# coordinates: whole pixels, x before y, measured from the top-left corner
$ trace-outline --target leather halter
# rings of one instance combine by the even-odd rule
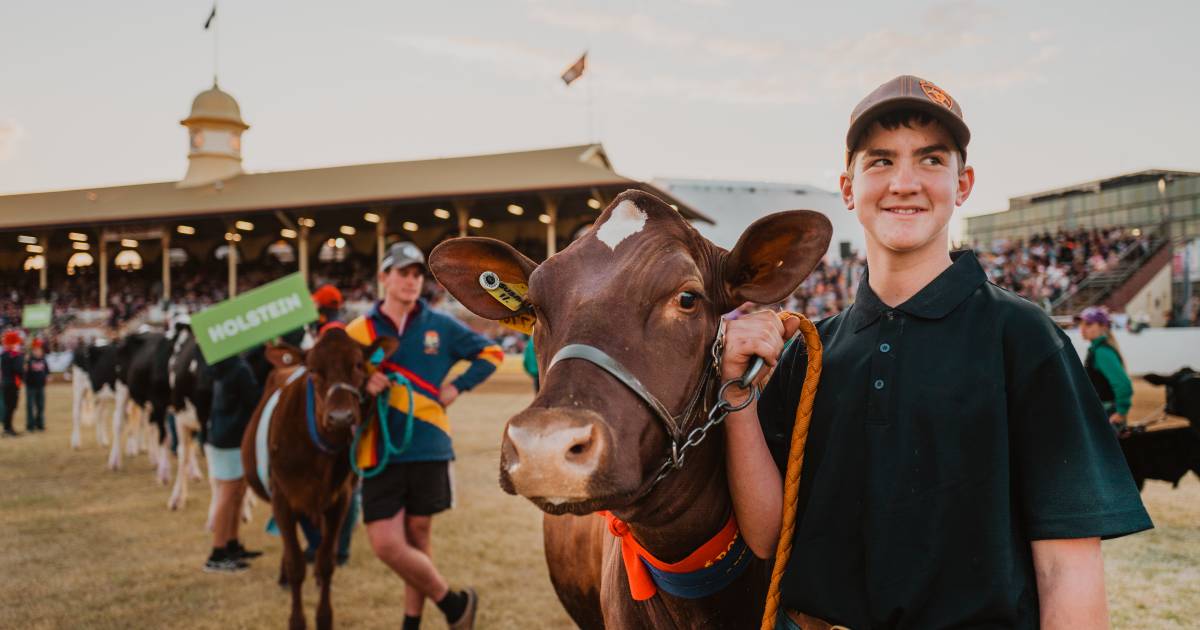
[[[557,363],[565,359],[581,359],[599,367],[622,383],[643,401],[661,422],[674,443],[683,437],[687,422],[701,400],[710,383],[709,372],[712,362],[711,357],[706,363],[701,381],[694,391],[689,401],[680,414],[675,415],[626,368],[618,361],[598,348],[590,345],[577,343],[563,346],[554,356],[546,370],[547,374]]]
[[[310,375],[306,380],[306,422],[310,440],[322,452],[329,455],[334,455],[340,450],[326,444],[320,435],[315,416],[315,400],[313,379]],[[336,390],[347,390],[361,402],[361,394],[358,389],[347,383],[338,381],[331,384],[327,389],[324,398],[328,399]]]

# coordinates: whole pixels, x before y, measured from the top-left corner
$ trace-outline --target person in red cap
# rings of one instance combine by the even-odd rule
[[[965,160],[971,135],[958,100],[927,79],[904,74],[884,83],[865,97],[851,112],[840,193],[863,227],[868,265],[851,308],[816,323],[823,349],[823,363],[800,475],[791,548],[781,583],[778,629],[869,628],[1104,628],[1108,625],[1100,541],[1153,527],[1103,409],[1069,338],[1035,305],[991,283],[971,251],[950,253],[949,222],[973,190],[975,171]],[[730,397],[729,404],[750,403],[725,421],[727,472],[736,518],[747,545],[761,558],[774,557],[785,512],[782,481],[807,365],[802,341],[784,350],[784,326],[774,313],[759,312],[728,322],[722,370],[724,380],[739,377],[756,354],[776,367],[757,402],[749,390]]]
[[[24,380],[26,407],[26,432],[32,432],[45,431],[45,387],[49,371],[47,362],[45,358],[43,343],[41,338],[34,338],[30,345],[30,355],[24,366]]]
[[[14,330],[5,331],[0,341],[3,345],[3,350],[0,354],[0,389],[3,393],[2,401],[6,404],[0,405],[3,409],[3,437],[14,437],[20,435],[13,428],[12,420],[19,398],[19,393],[22,383],[22,376],[24,371],[23,358],[20,348],[22,341],[21,334]]]
[[[331,284],[323,284],[312,293],[312,298],[318,312],[318,330],[322,329],[328,324],[340,321],[340,312],[344,303],[343,295],[337,287]]]

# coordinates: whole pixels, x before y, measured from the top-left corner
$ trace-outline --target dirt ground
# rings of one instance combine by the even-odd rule
[[[59,383],[48,390],[47,432],[0,441],[0,628],[277,628],[286,623],[290,595],[276,587],[281,542],[263,531],[270,508],[260,503],[242,535],[247,546],[267,552],[249,571],[235,576],[207,574],[200,570],[212,540],[203,529],[209,496],[208,483],[193,484],[190,502],[180,513],[166,510],[169,489],[156,485],[147,456],[133,457],[119,474],[104,470],[107,449],[98,446],[89,427],[81,451],[70,450],[70,387]],[[449,412],[455,427],[457,508],[435,518],[435,561],[452,583],[475,585],[482,597],[480,628],[566,628],[572,626],[553,595],[542,555],[540,513],[525,500],[503,494],[496,483],[500,434],[506,419],[530,401],[530,383],[511,360],[502,373],[455,404]],[[1177,488],[1151,481],[1142,495],[1157,526],[1153,531],[1104,543],[1107,584],[1113,623],[1117,628],[1190,628],[1200,614],[1200,480],[1190,475]],[[372,556],[359,524],[350,564],[334,574],[335,624],[351,628],[398,628],[403,614],[403,584]],[[1162,391],[1139,383],[1133,418],[1162,405]],[[317,592],[310,576],[304,588],[310,625]],[[435,607],[427,603],[425,628],[445,628]],[[24,428],[23,409],[18,409],[17,427]]]

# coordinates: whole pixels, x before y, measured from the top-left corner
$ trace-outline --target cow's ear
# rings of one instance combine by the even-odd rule
[[[368,346],[362,346],[364,360],[368,362],[377,363],[386,360],[394,354],[399,345],[399,339],[386,335],[378,337]],[[376,359],[378,353],[378,362]]]
[[[528,285],[529,277],[538,265],[502,241],[479,237],[462,237],[445,241],[434,248],[429,257],[430,269],[436,279],[461,303],[473,313],[486,319],[496,320],[512,316],[514,312],[491,295],[480,283],[481,274],[489,271],[495,273],[499,281],[509,285],[516,284]]]
[[[265,356],[274,368],[289,368],[304,364],[305,353],[300,349],[285,343],[268,347],[265,351]]]
[[[827,251],[832,233],[831,223],[822,213],[806,210],[792,210],[772,214],[755,221],[742,235],[733,249],[724,259],[722,269],[725,302],[722,306],[723,311],[731,310],[746,301],[766,304],[779,302],[791,294],[816,266]]]

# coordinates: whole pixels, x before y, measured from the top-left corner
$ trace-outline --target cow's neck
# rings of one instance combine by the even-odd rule
[[[728,490],[723,458],[724,448],[724,436],[722,431],[714,431],[706,440],[689,452],[684,467],[672,472],[646,497],[633,508],[616,512],[617,516],[628,523],[635,538],[646,550],[664,562],[676,562],[686,557],[718,533],[728,520],[732,505]]]

